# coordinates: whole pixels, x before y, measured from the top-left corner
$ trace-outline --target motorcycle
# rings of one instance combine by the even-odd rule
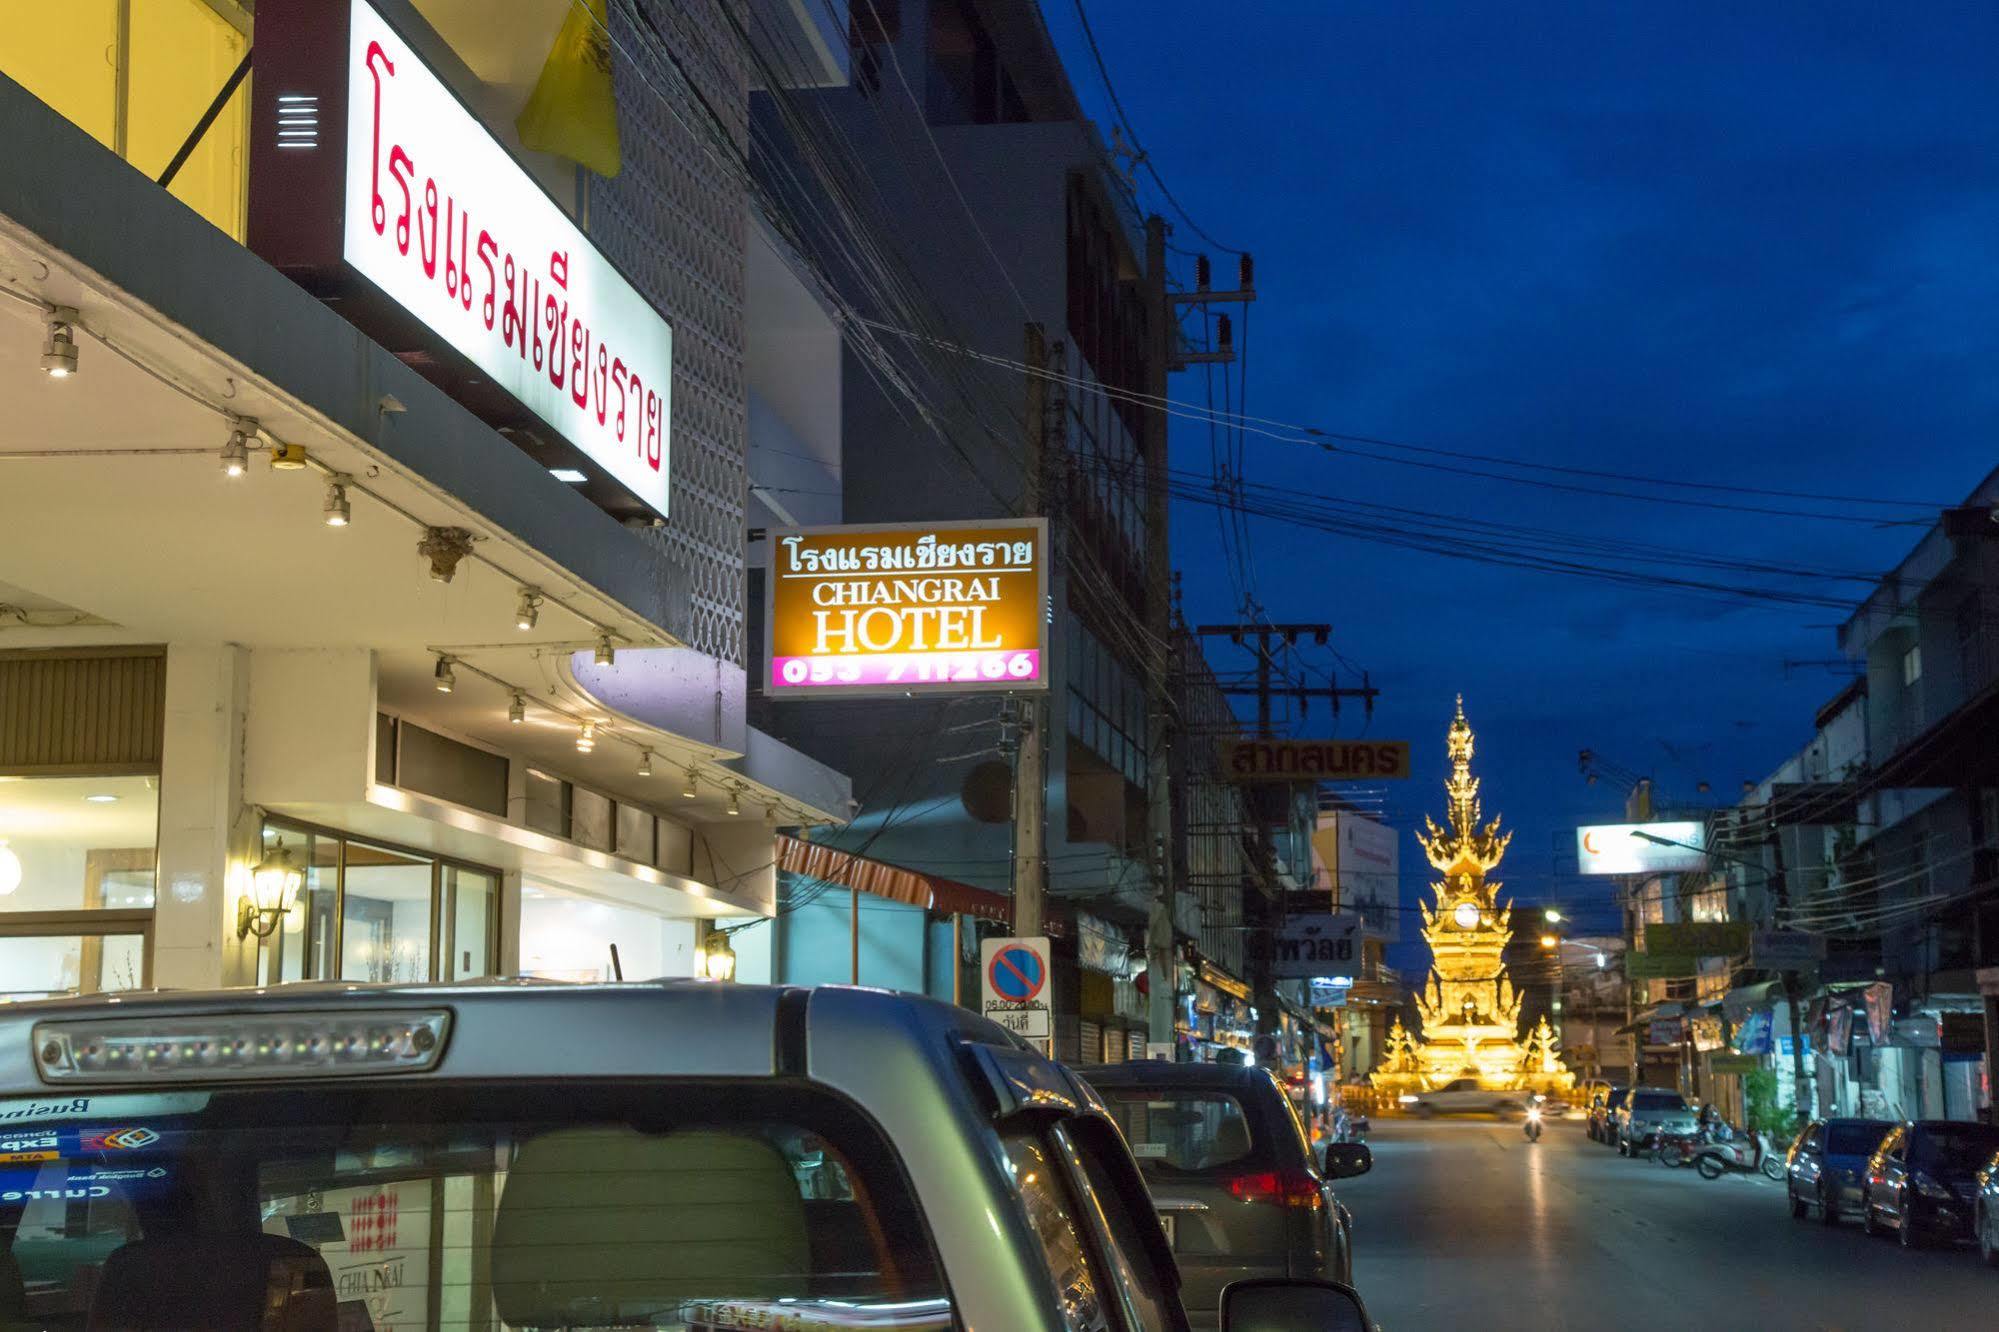
[[[1542,1107],[1536,1103],[1528,1107],[1525,1113],[1523,1128],[1526,1139],[1531,1143],[1538,1142],[1542,1134],[1543,1120]]]
[[[1730,1173],[1761,1174],[1772,1180],[1781,1181],[1786,1173],[1783,1154],[1769,1148],[1761,1132],[1737,1136],[1729,1141],[1711,1143],[1701,1148],[1694,1161],[1695,1167],[1703,1178],[1713,1180]]]
[[[1707,1145],[1705,1137],[1700,1133],[1670,1133],[1662,1132],[1656,1138],[1653,1156],[1655,1162],[1667,1168],[1680,1168],[1693,1164],[1698,1153]]]

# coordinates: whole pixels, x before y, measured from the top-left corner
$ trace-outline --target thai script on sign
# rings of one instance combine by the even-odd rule
[[[769,688],[780,690],[966,686],[977,688],[1042,687],[1046,528],[1041,520],[996,521],[890,528],[829,528],[775,533],[768,581],[771,591]]]
[[[582,306],[571,307],[569,253],[519,255],[505,240],[506,218],[473,215],[471,204],[452,192],[451,163],[430,163],[418,186],[419,164],[392,130],[384,153],[384,92],[393,89],[397,69],[379,40],[368,43],[363,59],[372,83],[370,218],[376,236],[392,234],[396,250],[427,283],[434,282],[489,334],[497,333],[503,346],[561,390],[612,439],[656,473],[662,467],[663,399],[659,388],[591,325]]]
[[[1314,740],[1291,741],[1225,740],[1220,742],[1220,763],[1225,780],[1240,783],[1269,782],[1303,782],[1365,778],[1406,779],[1409,775],[1409,744],[1405,741],[1362,741]]]

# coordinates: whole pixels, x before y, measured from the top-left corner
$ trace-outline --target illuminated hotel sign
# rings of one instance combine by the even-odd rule
[[[584,472],[586,492],[611,508],[664,516],[669,503],[672,329],[366,0],[265,0],[258,5],[250,247],[303,283],[489,422],[555,436],[537,458]]]
[[[771,696],[953,693],[970,690],[1039,690],[1047,688],[1046,625],[1048,535],[1045,519],[773,530],[767,579],[767,691]]]

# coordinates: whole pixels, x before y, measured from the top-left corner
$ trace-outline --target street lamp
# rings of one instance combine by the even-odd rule
[[[1551,924],[1559,924],[1564,919],[1563,915],[1556,909],[1551,907],[1544,910],[1543,916],[1545,921]]]

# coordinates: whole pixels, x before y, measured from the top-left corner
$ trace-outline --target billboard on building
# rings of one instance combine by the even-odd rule
[[[1047,632],[1048,532],[1045,518],[774,529],[766,584],[766,690],[772,697],[892,695],[1047,689]]]
[[[1582,874],[1623,875],[1706,870],[1705,825],[1694,820],[1635,824],[1590,825],[1577,828],[1578,868]]]
[[[266,0],[258,5],[248,237],[252,250],[326,299],[337,310],[495,427],[524,427],[541,443],[535,454],[554,470],[573,470],[584,493],[614,509],[664,517],[670,508],[673,335],[668,322],[470,110],[370,0]]]
[[[1223,779],[1237,783],[1305,783],[1375,779],[1407,779],[1410,774],[1410,746],[1408,741],[1319,739],[1313,740],[1225,739],[1218,742],[1218,756]]]
[[[1387,942],[1400,941],[1399,834],[1384,823],[1351,810],[1321,811],[1312,840],[1316,866],[1341,909],[1359,914],[1369,936]]]

